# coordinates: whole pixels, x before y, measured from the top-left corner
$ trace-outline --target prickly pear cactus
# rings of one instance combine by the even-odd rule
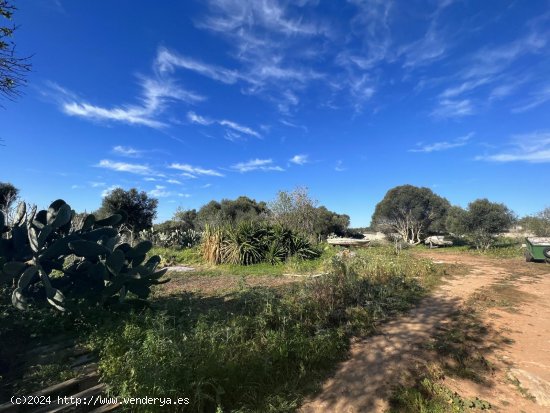
[[[153,228],[146,230],[142,230],[139,234],[140,239],[151,241],[154,246],[168,248],[189,248],[199,244],[201,240],[201,233],[191,229],[187,230],[182,230],[177,228],[165,231],[157,231]]]
[[[141,242],[134,247],[120,242],[117,227],[126,218],[121,214],[116,214],[101,220],[96,220],[95,215],[88,215],[77,228],[70,224],[75,212],[62,200],[57,200],[46,210],[36,211],[36,207],[27,212],[25,203],[20,203],[12,227],[7,229],[3,214],[0,218],[0,233],[7,232],[0,241],[0,263],[2,270],[0,280],[13,283],[12,303],[17,308],[23,310],[28,307],[28,297],[35,298],[45,293],[46,299],[50,304],[61,311],[65,310],[66,297],[75,300],[84,299],[103,302],[116,295],[123,301],[127,293],[131,292],[144,299],[148,297],[152,285],[159,284],[165,270],[156,271],[160,260],[159,256],[153,256],[144,263],[146,256],[153,245],[147,241]]]

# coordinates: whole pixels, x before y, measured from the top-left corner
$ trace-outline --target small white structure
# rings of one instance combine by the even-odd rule
[[[444,240],[444,236],[429,236],[431,237],[427,237],[424,241],[425,245],[429,245],[431,249],[432,248],[437,247],[452,246],[453,242],[448,240]]]
[[[347,246],[367,246],[369,245],[371,241],[367,239],[342,238],[338,237],[339,238],[329,238],[327,239],[327,243],[332,245]]]

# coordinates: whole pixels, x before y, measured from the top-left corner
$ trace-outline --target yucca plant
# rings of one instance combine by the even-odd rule
[[[222,249],[223,253],[223,261],[227,263],[234,264],[249,265],[261,262],[264,258],[265,246],[267,231],[265,228],[250,222],[241,222],[236,227],[232,227],[226,231],[227,236],[223,243]]]

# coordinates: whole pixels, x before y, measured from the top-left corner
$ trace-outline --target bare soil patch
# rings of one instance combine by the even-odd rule
[[[349,359],[339,365],[333,376],[325,382],[320,393],[305,402],[301,409],[302,413],[333,412],[385,412],[389,407],[388,400],[398,384],[407,385],[421,370],[434,365],[443,372],[438,379],[445,386],[465,397],[485,399],[491,403],[493,412],[549,412],[550,406],[550,265],[538,263],[526,263],[518,259],[505,259],[489,258],[473,254],[430,250],[417,254],[447,264],[453,264],[453,274],[429,297],[407,314],[383,326],[375,336],[356,340],[351,347]]]
[[[267,287],[278,287],[289,284],[302,281],[299,277],[295,277],[290,275],[277,277],[271,276],[250,276],[246,277],[234,275],[225,275],[213,276],[195,275],[190,271],[185,273],[169,273],[168,276],[171,280],[170,282],[159,286],[158,294],[165,295],[174,295],[190,293],[194,293],[210,295],[215,294],[222,294],[234,291],[240,286],[249,288],[262,286]]]

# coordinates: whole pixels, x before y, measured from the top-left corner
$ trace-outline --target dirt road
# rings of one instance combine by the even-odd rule
[[[457,374],[446,374],[440,378],[441,384],[465,397],[478,397],[491,403],[493,412],[550,412],[550,266],[546,264],[526,263],[520,260],[488,258],[470,254],[431,250],[420,254],[440,263],[455,264],[452,276],[429,297],[407,314],[385,325],[377,335],[352,343],[349,359],[339,365],[334,375],[324,384],[321,392],[302,406],[301,413],[337,412],[344,413],[382,412],[387,411],[389,396],[397,384],[406,384],[417,374],[419,366],[434,365],[445,366],[447,372],[454,368]],[[457,354],[462,354],[469,362],[464,364]]]

